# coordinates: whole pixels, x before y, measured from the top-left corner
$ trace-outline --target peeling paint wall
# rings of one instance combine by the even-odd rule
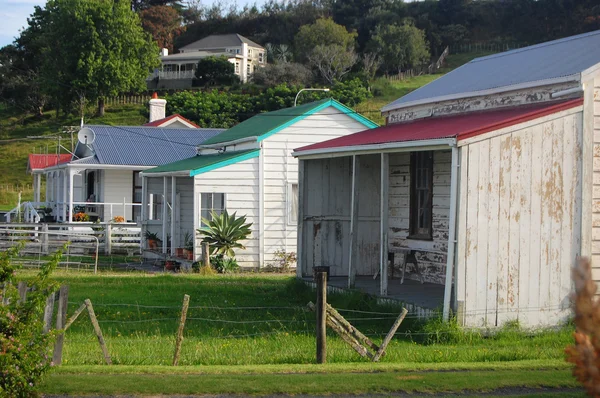
[[[551,115],[540,119],[536,125],[464,145],[460,148],[461,164],[458,228],[457,275],[457,301],[465,305],[459,319],[467,326],[500,326],[509,321],[518,320],[522,326],[529,327],[557,324],[569,314],[570,268],[579,252],[581,237],[581,171],[583,112],[575,111],[569,114]]]
[[[577,87],[577,83],[572,82],[520,90],[498,94],[437,102],[409,107],[383,113],[383,116],[387,118],[389,124],[414,120],[434,116],[442,116],[469,112],[486,110],[545,102],[552,100],[551,93]],[[565,99],[569,97],[564,97],[560,99]]]
[[[390,166],[389,211],[389,247],[410,247],[447,252],[448,242],[451,163],[451,150],[434,152],[433,195],[433,240],[429,241],[408,239],[409,232],[410,178],[410,153],[394,153],[389,155]],[[416,256],[422,273],[426,282],[442,284],[445,282],[446,262],[446,256],[441,254],[417,252]],[[407,267],[408,278],[419,280],[411,263]],[[401,272],[402,255],[395,255],[395,268]]]

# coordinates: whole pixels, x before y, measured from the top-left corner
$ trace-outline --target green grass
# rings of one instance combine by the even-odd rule
[[[191,296],[181,360],[181,365],[228,365],[309,364],[315,361],[315,315],[305,310],[306,303],[316,300],[314,291],[289,276],[256,274],[203,276],[181,274],[157,276],[141,274],[105,274],[93,275],[59,272],[55,278],[70,287],[69,315],[88,297],[92,301],[114,363],[122,365],[169,365],[172,361],[175,334],[179,323],[179,313],[184,293]],[[572,341],[572,328],[530,334],[508,328],[488,337],[478,332],[464,332],[456,328],[426,327],[416,319],[409,317],[403,324],[396,338],[391,343],[382,362],[392,364],[510,362],[528,360],[561,361],[564,356],[564,347]],[[360,330],[370,335],[377,344],[389,329],[400,310],[399,306],[379,305],[372,299],[359,293],[346,294],[329,294],[329,301],[335,308],[379,312],[384,314],[342,312]],[[65,364],[82,366],[103,364],[103,359],[88,317],[83,315],[67,332],[64,353]],[[329,331],[328,342],[328,361],[332,363],[365,362],[338,337]]]
[[[84,374],[55,373],[51,375],[42,386],[43,393],[60,394],[76,392],[80,394],[196,394],[200,392],[204,394],[284,394],[289,395],[308,394],[312,395],[386,393],[400,391],[414,393],[479,393],[492,391],[496,389],[521,387],[534,388],[574,388],[578,387],[569,370],[563,369],[529,370],[517,370],[424,372],[397,371],[393,372],[375,372],[367,370],[363,373],[346,373],[330,372],[326,373],[264,374],[109,374],[102,373]]]

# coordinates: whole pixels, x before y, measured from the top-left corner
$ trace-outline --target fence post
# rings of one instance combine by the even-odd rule
[[[85,302],[89,315],[100,345],[103,353],[104,358],[107,364],[111,366],[112,362],[107,349],[101,330],[94,311],[91,301],[88,299],[86,299]]]
[[[54,292],[53,292],[47,297],[46,302],[46,304],[44,312],[44,322],[43,331],[44,333],[48,333],[51,327],[53,313],[54,311],[54,304],[55,300],[54,296]]]
[[[48,243],[49,239],[48,230],[48,224],[44,223],[43,225],[42,223],[42,237],[41,235],[42,243],[42,254],[47,255],[48,253]]]
[[[19,303],[24,303],[26,300],[27,289],[27,285],[26,282],[22,281],[21,280],[18,284],[18,292],[20,299],[19,298]]]
[[[184,296],[182,309],[180,322],[179,327],[177,334],[175,351],[174,355],[173,366],[177,366],[179,362],[181,347],[183,340],[183,333],[187,316],[187,312],[189,307],[190,296],[186,294]]]
[[[210,267],[209,243],[207,242],[202,242],[202,258],[203,266],[206,267]]]
[[[322,364],[326,362],[326,319],[327,289],[327,271],[319,270],[316,272],[317,284],[316,317],[317,315],[316,324],[316,335],[317,351],[316,355],[317,363]]]
[[[57,312],[56,327],[57,330],[60,330],[64,328],[66,321],[68,301],[68,285],[61,285],[59,292],[59,299]],[[55,365],[60,365],[62,361],[62,354],[64,342],[64,330],[57,335],[53,355],[53,361]]]
[[[105,255],[111,255],[112,253],[112,227],[111,223],[107,222],[106,225],[104,236],[105,251]]]

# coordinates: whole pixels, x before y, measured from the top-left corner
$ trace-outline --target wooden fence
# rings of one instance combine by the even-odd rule
[[[451,49],[452,53],[462,53],[481,52],[485,52],[494,53],[507,51],[524,47],[525,47],[531,44],[525,43],[507,42],[503,43],[493,42],[477,42],[473,43],[465,43],[461,44],[453,45]]]
[[[32,184],[0,184],[0,192],[16,192],[29,191],[33,189]]]

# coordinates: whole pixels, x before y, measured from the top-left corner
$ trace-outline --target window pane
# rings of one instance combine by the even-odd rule
[[[291,203],[290,218],[290,222],[294,224],[298,222],[298,195],[299,197],[298,188],[298,184],[292,184],[291,187]]]
[[[219,212],[225,208],[225,202],[224,204],[225,198],[225,194],[222,194],[217,193],[213,194],[213,207],[214,211],[219,210]]]
[[[414,152],[411,157],[411,198],[410,221],[410,233],[421,238],[432,237],[432,209],[431,196],[432,192],[433,158],[431,152]]]

